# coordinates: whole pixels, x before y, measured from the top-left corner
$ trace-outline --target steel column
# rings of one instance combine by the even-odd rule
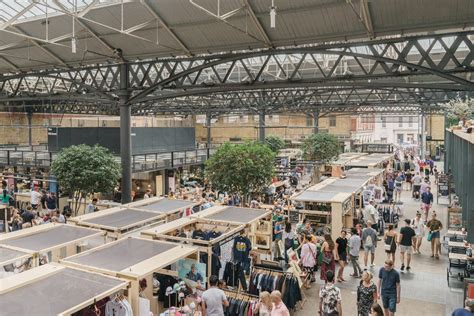
[[[261,111],[259,114],[259,131],[258,135],[259,139],[259,142],[263,144],[265,141],[265,111]]]
[[[319,111],[315,111],[313,114],[313,132],[314,134],[318,133],[319,129]]]
[[[33,113],[30,111],[27,112],[28,131],[28,142],[29,146],[32,146],[32,121]]]
[[[212,117],[210,113],[206,114],[206,118],[207,136],[207,148],[210,148],[211,146],[211,121]]]
[[[420,154],[421,159],[425,159],[426,157],[426,115],[423,113],[421,116],[421,156]]]
[[[118,91],[120,111],[120,149],[121,155],[122,177],[121,183],[122,195],[121,200],[122,204],[131,202],[132,198],[131,194],[132,188],[131,144],[131,105],[127,104],[129,96],[129,90],[128,92],[129,85],[128,70],[129,66],[127,62],[120,64],[120,90]]]

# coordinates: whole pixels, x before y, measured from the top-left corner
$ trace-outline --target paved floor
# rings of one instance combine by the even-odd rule
[[[397,307],[397,315],[411,316],[420,315],[440,316],[451,315],[452,310],[462,305],[463,292],[461,288],[462,284],[456,280],[450,281],[458,287],[448,287],[446,278],[447,258],[447,250],[443,248],[441,258],[437,260],[430,257],[431,252],[429,243],[424,238],[422,246],[421,254],[412,256],[412,270],[401,274],[401,302]],[[343,301],[343,315],[357,315],[356,304],[356,290],[359,279],[354,279],[348,275],[353,272],[351,267],[346,267],[344,273],[345,283],[336,283],[341,289]],[[295,312],[295,316],[315,316],[319,302],[318,293],[321,282],[319,280],[311,289],[304,291],[308,299],[303,309]],[[420,206],[419,202],[413,200],[409,191],[403,191],[402,196],[404,218],[413,218]],[[432,190],[435,197],[434,209],[438,212],[439,219],[445,224],[447,220],[447,199],[441,200],[436,205],[436,190]],[[383,247],[377,247],[374,272],[374,281],[377,282],[378,271],[386,258]],[[396,269],[400,268],[400,257],[397,249]]]

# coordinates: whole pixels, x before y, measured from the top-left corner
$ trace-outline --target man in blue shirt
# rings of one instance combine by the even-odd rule
[[[393,268],[393,260],[386,260],[383,268],[381,268],[379,272],[378,291],[379,291],[378,296],[379,300],[381,297],[384,309],[385,315],[394,316],[396,311],[396,305],[400,303],[400,293],[401,289],[400,284],[400,276],[398,272]]]
[[[433,202],[433,195],[430,191],[430,187],[429,186],[425,189],[427,190],[421,194],[421,199],[423,207],[424,214],[425,218],[425,222],[426,222],[429,215],[429,211]]]

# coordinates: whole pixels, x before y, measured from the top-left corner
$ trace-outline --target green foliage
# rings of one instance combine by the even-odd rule
[[[448,123],[451,123],[456,120],[459,121],[459,120],[464,122],[474,117],[474,99],[470,98],[462,99],[458,97],[458,98],[448,101],[450,102],[442,107],[447,111],[448,119]],[[450,125],[457,125],[458,122],[455,122],[455,124]]]
[[[111,192],[116,185],[121,175],[121,167],[112,154],[105,148],[97,145],[93,147],[86,145],[79,145],[77,146],[72,146],[62,150],[52,164],[52,173],[57,177],[59,185],[61,189],[72,194],[79,192],[83,197],[86,193],[100,192],[104,193]]]
[[[322,163],[328,163],[333,160],[337,158],[340,152],[340,145],[338,139],[334,135],[326,133],[318,133],[312,135],[304,140],[301,146],[301,150],[303,151],[303,157],[307,160],[318,161]]]
[[[276,136],[269,136],[265,138],[265,143],[276,155],[277,152],[285,147],[285,142],[280,137]]]
[[[275,154],[268,146],[257,143],[250,143],[238,144],[224,143],[206,162],[205,174],[212,184],[213,188],[229,192],[236,192],[246,197],[251,193],[260,193],[271,182],[271,178],[274,174],[274,162]]]

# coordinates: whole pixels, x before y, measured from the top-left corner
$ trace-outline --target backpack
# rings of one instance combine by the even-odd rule
[[[373,240],[371,235],[368,235],[365,241],[364,245],[367,246],[372,247],[374,245]]]

